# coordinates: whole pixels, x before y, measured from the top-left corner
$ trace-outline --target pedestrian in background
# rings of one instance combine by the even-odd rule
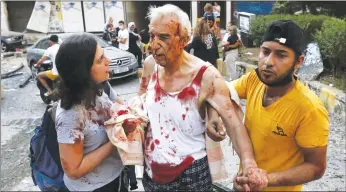
[[[128,51],[133,54],[136,58],[138,63],[138,67],[141,68],[142,66],[142,52],[139,46],[138,47],[138,42],[142,41],[141,40],[141,36],[137,33],[134,31],[136,26],[134,22],[130,22],[128,25],[129,39],[129,47]]]
[[[213,8],[213,12],[215,19],[216,22],[215,22],[218,27],[220,27],[220,22],[221,8],[219,4],[217,4],[219,3],[215,1],[214,4]]]
[[[125,168],[127,172],[127,174],[129,181],[130,186],[130,190],[134,190],[138,189],[138,183],[136,178],[135,165],[127,165]]]
[[[209,25],[209,27],[213,33],[217,40],[217,41],[221,41],[222,39],[220,29],[215,23],[215,17],[210,15],[206,17],[208,25]]]
[[[206,21],[203,17],[194,29],[192,42],[187,45],[184,49],[189,53],[201,59],[210,63],[215,67],[217,67],[216,65],[216,61],[219,57],[218,49],[216,39],[213,34]]]
[[[129,47],[129,34],[128,29],[127,29],[125,24],[124,21],[119,21],[119,27],[120,31],[119,31],[117,40],[119,43],[119,49],[126,51],[128,51]]]
[[[212,4],[208,3],[206,3],[204,7],[204,12],[203,17],[206,18],[209,16],[210,16],[214,17],[215,20],[215,17],[215,16],[213,12],[213,8]]]
[[[222,43],[224,55],[224,60],[227,65],[229,72],[231,80],[233,80],[237,78],[236,67],[235,63],[238,57],[238,48],[240,47],[241,43],[240,39],[237,34],[237,27],[234,25],[232,25],[227,28],[228,29],[228,33],[224,36]]]
[[[148,45],[150,37],[149,36],[148,27],[146,27],[142,30],[141,30],[140,34],[141,38],[141,42],[142,42],[141,46],[143,58],[144,60],[149,54]]]

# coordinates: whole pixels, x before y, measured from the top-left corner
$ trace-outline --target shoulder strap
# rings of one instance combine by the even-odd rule
[[[201,85],[202,78],[204,73],[211,64],[209,63],[207,63],[201,67],[198,72],[193,81],[193,83],[197,85]]]

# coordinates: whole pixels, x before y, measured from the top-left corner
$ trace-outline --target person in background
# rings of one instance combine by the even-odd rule
[[[39,73],[38,74],[37,78],[46,89],[47,91],[48,92],[44,94],[47,96],[51,95],[53,92],[46,82],[46,79],[49,79],[53,81],[59,77],[59,74],[57,70],[56,65],[55,58],[60,46],[58,42],[59,42],[59,39],[57,35],[51,35],[49,39],[49,45],[50,47],[46,50],[45,50],[44,54],[40,60],[33,66],[37,68],[48,58],[52,61],[52,65],[53,65],[51,70],[44,71]]]
[[[149,55],[148,46],[149,41],[150,37],[149,36],[148,29],[147,27],[145,28],[142,30],[141,30],[140,34],[141,38],[141,42],[142,42],[141,46],[143,58],[144,59]]]
[[[141,36],[138,34],[134,32],[135,28],[136,27],[134,22],[130,22],[128,25],[129,39],[129,47],[128,51],[134,55],[137,59],[139,69],[140,68],[142,67],[142,52],[140,48],[137,43],[137,41],[141,41]]]
[[[138,183],[136,178],[135,165],[127,165],[125,168],[127,173],[130,185],[130,190],[134,190],[138,189]]]
[[[184,49],[189,53],[201,59],[210,63],[215,67],[216,67],[216,61],[219,56],[216,39],[213,35],[213,34],[206,21],[203,17],[199,22],[197,26],[195,28],[193,34],[193,38],[192,42],[187,45]]]
[[[237,78],[236,67],[235,62],[238,57],[238,48],[240,47],[241,43],[239,38],[237,34],[237,27],[234,25],[232,25],[228,27],[228,35],[225,35],[222,42],[222,45],[224,49],[223,52],[224,52],[225,60],[224,60],[228,67],[229,72],[231,80],[233,80]]]
[[[215,23],[215,17],[210,15],[206,17],[208,25],[209,25],[209,27],[212,31],[217,40],[217,41],[221,41],[222,39],[220,29]]]
[[[212,4],[208,3],[206,3],[204,7],[204,12],[203,17],[206,18],[209,16],[210,16],[214,17],[214,21],[215,19],[215,15],[213,13],[213,8]]]
[[[110,16],[107,22],[107,24],[106,22],[104,26],[103,39],[106,41],[111,41],[111,34],[110,34],[114,29],[113,20],[112,16],[111,18]]]
[[[117,40],[119,43],[119,49],[126,51],[128,51],[129,47],[129,33],[128,29],[127,29],[125,24],[124,21],[119,21],[119,27],[120,31],[119,31]]]
[[[213,9],[213,13],[215,18],[216,24],[219,28],[220,24],[219,26],[220,23],[220,18],[221,8],[219,4],[218,6],[218,2],[215,1],[214,4]]]
[[[121,160],[116,147],[110,142],[104,127],[104,122],[108,120],[111,116],[111,107],[114,102],[122,104],[124,103],[111,88],[109,96],[103,91],[104,85],[103,83],[109,79],[109,66],[111,62],[104,54],[104,51],[93,36],[88,34],[73,35],[64,40],[56,56],[57,69],[61,77],[61,81],[58,87],[60,101],[57,108],[55,124],[56,128],[61,162],[64,172],[64,182],[67,188],[71,191],[83,191],[110,192],[119,191],[124,192],[128,191],[125,185],[126,175],[123,171],[124,167]],[[124,123],[123,126],[126,134],[133,132],[135,127],[127,127]]]

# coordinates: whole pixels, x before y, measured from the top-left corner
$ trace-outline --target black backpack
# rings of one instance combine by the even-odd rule
[[[38,186],[41,191],[68,191],[64,183],[63,178],[64,172],[61,165],[59,150],[59,146],[57,140],[57,135],[55,127],[55,118],[56,110],[58,106],[58,102],[56,102],[51,105],[47,106],[42,119],[42,124],[36,127],[33,135],[30,142],[30,164],[32,172],[32,177],[34,184]],[[109,97],[110,93],[110,86],[108,82],[104,82],[104,90]]]

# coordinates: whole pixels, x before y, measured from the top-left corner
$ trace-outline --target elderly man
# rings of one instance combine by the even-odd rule
[[[326,155],[329,131],[329,123],[328,114],[325,108],[317,96],[310,90],[300,82],[294,74],[294,71],[302,65],[304,58],[302,55],[303,47],[303,31],[297,24],[289,20],[280,20],[272,23],[266,30],[260,50],[258,68],[253,72],[249,73],[238,79],[232,82],[241,99],[247,99],[245,125],[248,130],[254,149],[256,161],[259,167],[267,171],[268,187],[263,190],[282,191],[293,191],[302,190],[302,184],[321,178],[325,172],[326,166]],[[242,185],[248,184],[249,178],[242,175],[241,171],[234,181],[234,188],[237,190],[243,190]],[[217,138],[221,136],[213,130],[208,130],[210,134]]]
[[[185,47],[189,40],[191,32],[191,24],[186,13],[176,6],[167,4],[161,7],[150,7],[148,15],[150,22],[149,28],[151,38],[150,45],[153,55],[148,57],[144,63],[143,74],[139,91],[139,95],[146,94],[144,101],[144,106],[148,112],[150,123],[145,136],[145,172],[143,178],[143,186],[146,191],[175,191],[179,190],[202,191],[210,191],[212,182],[206,154],[205,125],[204,121],[206,114],[206,105],[211,105],[221,116],[226,127],[228,135],[232,138],[235,149],[241,160],[245,175],[258,178],[265,183],[266,175],[264,171],[258,168],[254,160],[253,149],[247,132],[241,120],[236,114],[235,107],[230,98],[229,90],[224,80],[215,67],[184,51]],[[255,181],[250,184],[261,188],[263,183]]]

